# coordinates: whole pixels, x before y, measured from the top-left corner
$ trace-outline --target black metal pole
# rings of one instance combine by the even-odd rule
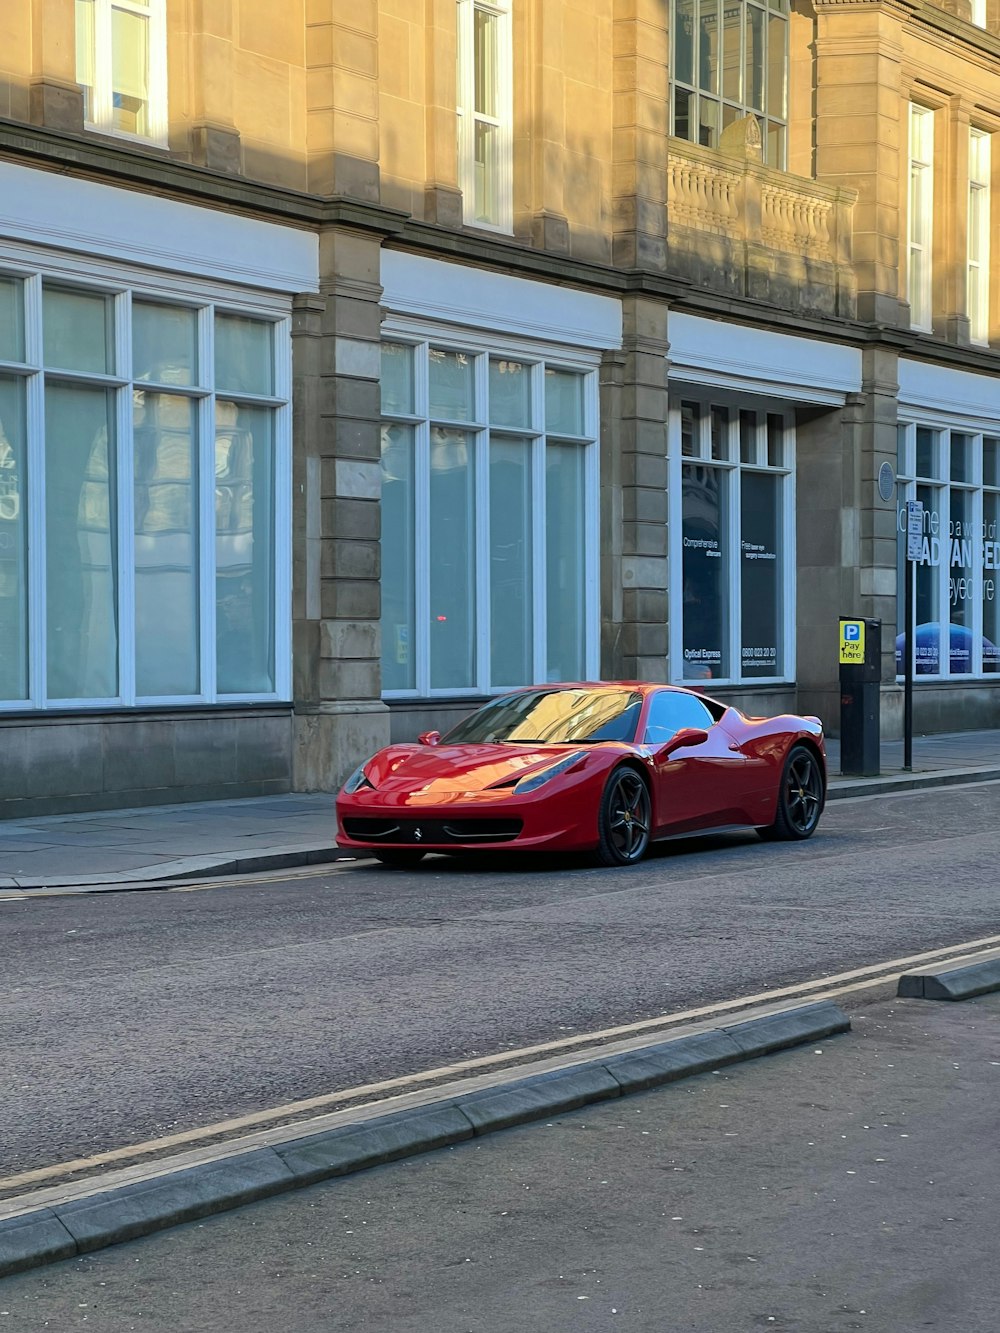
[[[908,772],[912,770],[913,708],[913,678],[915,651],[915,593],[916,561],[906,559],[905,615],[904,712],[904,756],[903,769]]]

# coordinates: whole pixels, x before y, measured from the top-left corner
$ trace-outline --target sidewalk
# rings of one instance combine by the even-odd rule
[[[25,889],[76,887],[109,888],[130,883],[244,873],[322,863],[338,859],[333,794],[300,794],[0,821],[0,894]],[[883,743],[881,778],[846,778],[839,775],[839,741],[829,739],[830,799],[904,790],[914,787],[1000,779],[1000,730],[914,738],[914,773],[902,773],[902,741]]]

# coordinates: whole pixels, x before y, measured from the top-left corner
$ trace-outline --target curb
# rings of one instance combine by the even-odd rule
[[[861,778],[834,776],[828,784],[827,800],[847,799],[863,796],[876,796],[943,786],[962,785],[1000,780],[1000,767],[988,767],[933,770],[925,773],[913,773],[873,778]]]
[[[898,981],[897,996],[904,998],[959,1001],[1000,990],[1000,950],[975,963],[952,966],[931,966],[903,974]]]
[[[215,1160],[181,1166],[167,1158],[151,1164],[145,1177],[137,1180],[133,1169],[125,1183],[63,1190],[43,1190],[12,1201],[0,1221],[0,1277],[80,1255],[305,1186],[622,1096],[851,1030],[849,1017],[830,1001],[785,1009],[772,1009],[734,1024],[690,1029],[675,1038],[610,1050],[595,1058],[424,1103],[409,1109],[335,1125],[330,1129],[303,1135],[301,1123],[270,1134],[265,1146],[238,1146]]]

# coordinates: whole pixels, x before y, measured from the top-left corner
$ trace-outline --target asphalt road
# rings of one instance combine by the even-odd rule
[[[819,834],[807,845],[762,844],[753,836],[671,845],[638,867],[611,871],[547,862],[467,866],[433,858],[410,874],[359,863],[310,878],[188,892],[105,894],[0,902],[0,1176],[137,1142],[286,1102],[581,1031],[598,1029],[1000,932],[1000,901],[996,889],[996,830],[1000,822],[1000,783],[835,803],[827,810]]]
[[[0,1328],[15,1333],[361,1333],[919,1333],[996,1333],[1000,1274],[996,1261],[996,1202],[1000,1179],[1000,1144],[996,1132],[1000,995],[959,1004],[908,1001],[876,1004],[854,1013],[852,1033],[568,1115],[348,1177],[0,1283]]]

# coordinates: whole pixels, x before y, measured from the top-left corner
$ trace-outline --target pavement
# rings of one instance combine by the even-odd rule
[[[960,1004],[887,999],[852,1012],[852,1031],[574,1110],[555,1108],[541,1119],[483,1137],[472,1135],[431,1152],[297,1190],[154,1235],[7,1277],[0,1284],[0,1326],[13,1332],[164,1333],[361,1333],[514,1333],[759,1333],[913,1333],[920,1328],[995,1333],[1000,1296],[995,1217],[1000,1148],[996,1132],[998,994]]]
[[[343,857],[337,847],[333,794],[291,794],[276,796],[48,816],[0,821],[0,894],[28,890],[78,888],[90,891],[158,881],[233,875],[321,864]],[[1000,729],[914,737],[912,772],[903,772],[903,741],[884,742],[881,751],[881,777],[863,778],[841,775],[839,741],[827,740],[831,800],[934,786],[1000,780]]]

